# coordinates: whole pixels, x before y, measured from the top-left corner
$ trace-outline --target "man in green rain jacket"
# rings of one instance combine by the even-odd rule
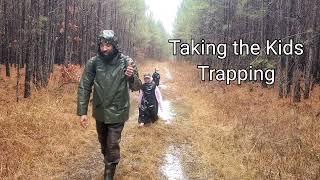
[[[130,104],[129,97],[129,88],[134,91],[138,91],[141,86],[141,81],[139,77],[137,68],[133,60],[129,57],[124,55],[119,51],[117,39],[114,32],[111,30],[103,30],[98,37],[98,54],[87,62],[78,89],[77,113],[80,117],[80,124],[86,129],[88,125],[88,119],[87,115],[88,105],[92,88],[94,85],[93,98],[93,116],[96,120],[96,127],[98,135],[98,139],[101,145],[101,151],[104,156],[105,168],[104,175],[105,179],[113,179],[116,167],[120,159],[120,149],[119,145],[122,131],[125,122],[129,117],[129,108]]]

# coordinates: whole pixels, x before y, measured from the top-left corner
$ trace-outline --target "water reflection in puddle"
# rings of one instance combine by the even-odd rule
[[[171,74],[168,68],[165,68],[165,77],[169,80],[173,79],[172,78]]]
[[[166,122],[164,123],[170,124],[175,116],[176,115],[173,111],[172,106],[170,101],[166,100],[164,100],[162,106],[163,104],[162,108],[163,109],[159,111],[159,116]]]
[[[168,86],[160,83],[159,86],[160,88],[164,90],[168,89]]]
[[[161,168],[161,170],[166,179],[171,180],[179,180],[186,179],[185,175],[184,175],[182,166],[181,162],[179,149],[178,149],[171,145],[168,148],[165,155],[164,164]]]

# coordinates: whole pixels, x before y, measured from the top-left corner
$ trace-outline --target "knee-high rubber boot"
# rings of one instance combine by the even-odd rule
[[[116,164],[107,164],[105,165],[104,178],[106,180],[113,180],[113,179],[115,172],[116,168]]]

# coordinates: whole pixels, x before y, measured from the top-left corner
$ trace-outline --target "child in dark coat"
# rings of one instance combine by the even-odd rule
[[[138,101],[139,105],[139,116],[138,123],[139,121],[139,126],[144,126],[145,124],[154,123],[157,119],[158,121],[158,108],[159,106],[161,110],[162,108],[162,96],[160,91],[156,84],[154,83],[150,74],[145,74],[144,77],[144,83],[141,88]]]

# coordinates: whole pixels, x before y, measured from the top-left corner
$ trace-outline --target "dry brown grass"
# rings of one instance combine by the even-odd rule
[[[54,173],[63,172],[68,161],[72,160],[76,153],[82,150],[83,146],[78,145],[88,143],[88,138],[92,133],[92,131],[84,131],[79,127],[75,113],[74,105],[76,101],[75,91],[70,90],[58,89],[53,86],[37,92],[33,92],[32,99],[22,99],[22,85],[20,92],[21,99],[19,103],[16,103],[15,92],[15,78],[10,78],[1,81],[2,88],[0,91],[1,97],[0,122],[1,126],[0,131],[0,161],[1,165],[0,172],[0,177],[29,179],[32,178],[48,178],[54,176]]]
[[[279,178],[290,179],[320,179],[320,161],[319,157],[320,151],[320,134],[319,130],[320,126],[319,118],[320,106],[320,91],[319,86],[315,89],[310,100],[305,100],[301,103],[295,104],[287,100],[279,100],[275,89],[265,89],[257,88],[258,85],[228,86],[215,82],[210,82],[204,83],[199,81],[196,68],[184,63],[180,63],[172,66],[172,72],[176,73],[175,83],[179,84],[177,92],[184,92],[177,95],[183,97],[187,103],[192,105],[195,110],[191,113],[191,118],[194,134],[197,134],[192,142],[194,149],[201,150],[201,158],[206,165],[215,169],[218,177],[225,179],[275,179]]]
[[[78,118],[75,114],[76,106],[76,84],[71,84],[59,89],[59,71],[55,71],[48,88],[33,92],[31,99],[25,99],[21,98],[19,103],[15,103],[15,77],[10,78],[0,81],[5,88],[0,90],[2,96],[1,100],[0,119],[1,126],[0,131],[0,164],[0,178],[15,179],[48,179],[53,177],[60,179],[85,179],[100,178],[103,168],[102,159],[95,129],[95,124],[91,117],[91,124],[89,128],[85,130],[81,128],[78,122]],[[169,144],[175,143],[177,137],[183,138],[181,134],[174,126],[169,126],[161,122],[147,128],[137,128],[137,106],[136,102],[138,93],[134,92],[132,96],[131,118],[126,124],[123,134],[121,145],[122,160],[119,165],[117,176],[118,179],[152,179],[160,176],[159,167],[163,162],[163,152],[165,152]],[[153,72],[154,68],[150,62],[145,64],[139,64],[140,76],[147,72]],[[20,91],[22,94],[23,85],[21,85]]]
[[[170,146],[175,146],[180,153],[186,177],[190,179],[243,179],[319,179],[320,167],[320,139],[319,124],[320,91],[319,86],[315,89],[310,100],[306,100],[298,104],[293,103],[288,100],[278,100],[274,89],[260,89],[257,85],[229,86],[214,82],[204,83],[199,81],[197,67],[184,63],[160,62],[150,63],[139,63],[140,77],[146,72],[152,72],[155,66],[159,66],[162,77],[166,67],[171,73],[174,79],[165,82],[169,87],[164,93],[164,98],[172,101],[177,115],[172,124],[168,125],[160,121],[148,128],[137,128],[137,106],[136,101],[137,93],[132,93],[131,119],[126,123],[121,144],[122,159],[117,172],[117,179],[161,179],[165,178],[159,169],[164,163],[163,157]],[[3,80],[3,68],[1,68],[0,111],[0,179],[47,179],[51,178],[62,179],[99,179],[102,173],[103,166],[96,135],[94,122],[91,118],[91,126],[86,130],[81,128],[75,115],[76,97],[76,85],[68,85],[60,89],[58,87],[59,74],[56,70],[48,88],[34,93],[32,99],[20,99],[20,103],[15,103],[15,78]]]

